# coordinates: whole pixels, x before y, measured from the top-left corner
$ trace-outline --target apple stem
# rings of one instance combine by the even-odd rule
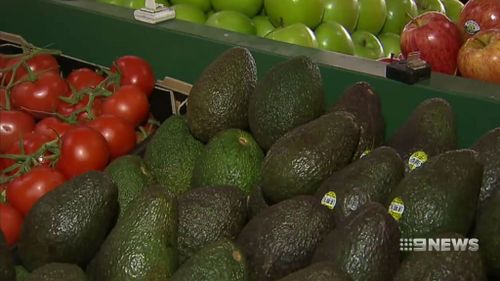
[[[481,42],[479,43],[483,46],[481,47],[485,47],[487,46],[489,42],[486,42],[482,40],[478,37],[473,37],[476,41]]]
[[[406,13],[407,17],[411,20],[409,21],[413,23],[414,21],[415,23],[419,28],[419,26],[418,22],[415,22],[416,18],[417,17],[412,16],[408,11]]]

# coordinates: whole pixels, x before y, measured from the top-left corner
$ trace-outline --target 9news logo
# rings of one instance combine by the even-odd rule
[[[400,250],[404,252],[408,252],[439,251],[443,252],[456,251],[479,251],[479,239],[475,238],[400,238]]]

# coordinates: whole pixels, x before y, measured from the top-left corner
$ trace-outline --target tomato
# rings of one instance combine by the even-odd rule
[[[33,131],[35,126],[35,122],[32,116],[28,114],[21,111],[8,111],[0,110],[0,153],[7,151],[20,137]]]
[[[134,127],[127,121],[119,117],[111,115],[103,115],[90,122],[89,121],[88,126],[97,130],[103,135],[107,142],[109,146],[111,157],[114,158],[124,155],[131,151],[136,145],[136,137]]]
[[[26,61],[26,64],[32,72],[53,71],[57,73],[59,69],[59,65],[55,57],[49,54],[39,54],[30,59]],[[26,67],[21,66],[17,70],[15,76],[16,81],[24,77],[28,72]],[[6,67],[13,66],[19,62],[19,60],[23,58],[23,55],[13,58],[8,61]],[[8,83],[12,76],[12,72],[8,72],[6,75],[6,83]]]
[[[53,168],[47,167],[35,167],[25,174],[15,179],[7,185],[7,201],[25,216],[30,211],[32,207],[43,195],[61,185],[65,180],[65,176],[59,171]]]
[[[6,90],[5,88],[0,87],[0,109],[2,110],[6,109],[6,101],[7,97]],[[1,76],[0,78],[1,80]]]
[[[104,80],[103,76],[88,68],[81,68],[72,71],[65,80],[69,83],[68,84],[78,91],[87,88],[94,88],[100,84]]]
[[[74,128],[74,126],[68,123],[62,121],[55,117],[47,117],[38,122],[35,126],[34,131],[36,133],[42,134],[47,136],[51,139],[56,139],[58,135],[59,136],[62,136],[67,131],[73,128]]]
[[[129,85],[120,87],[112,96],[107,98],[104,102],[102,110],[102,114],[108,114],[120,117],[128,121],[135,127],[137,126],[147,119],[149,112],[149,103],[145,94],[137,87]]]
[[[68,179],[91,170],[101,170],[105,168],[109,160],[110,154],[109,148],[105,138],[97,131],[89,127],[79,126],[66,132],[62,137],[61,155],[57,163],[57,167]]]
[[[23,138],[22,143],[25,155],[29,155],[34,153],[40,149],[43,145],[52,140],[48,136],[41,134],[32,132],[24,135]],[[21,155],[20,145],[20,140],[11,144],[10,148],[5,152],[6,154]],[[50,163],[45,157],[49,155],[48,153],[38,159],[37,160],[38,164],[44,166],[48,166]],[[3,167],[7,168],[8,167],[15,163],[15,161],[10,159],[0,159],[3,163]]]
[[[7,245],[10,247],[14,245],[18,240],[23,222],[23,218],[21,214],[14,208],[8,204],[0,203],[0,229],[3,233],[6,240]]]
[[[141,89],[145,94],[149,97],[154,87],[155,81],[155,77],[151,65],[146,61],[140,57],[134,56],[128,55],[130,56],[123,56],[117,59],[113,64],[111,71],[120,73],[121,76],[120,85],[134,85]]]
[[[1,70],[5,68],[9,60],[7,57],[1,54],[0,53],[0,86],[4,75],[4,71],[1,71]]]
[[[11,99],[14,106],[30,113],[36,117],[43,117],[47,113],[51,113],[55,112],[60,102],[59,96],[65,96],[69,89],[64,79],[62,79],[58,73],[52,72],[48,72],[39,74],[37,80],[33,82],[23,82],[12,88]]]
[[[85,96],[78,104],[74,105],[69,104],[65,102],[61,102],[58,107],[57,111],[64,116],[68,117],[75,111],[86,107],[89,100],[89,96]],[[100,97],[96,97],[93,102],[91,110],[95,117],[102,115],[103,99]],[[77,120],[83,123],[87,122],[89,120],[87,111],[80,112],[77,117]]]

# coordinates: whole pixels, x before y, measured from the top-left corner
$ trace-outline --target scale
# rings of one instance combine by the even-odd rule
[[[162,4],[158,4],[155,0],[145,0],[145,7],[134,11],[134,17],[136,20],[152,24],[155,24],[175,18],[175,11],[171,8],[166,7]]]

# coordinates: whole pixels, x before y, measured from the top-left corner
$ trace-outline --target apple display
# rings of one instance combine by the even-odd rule
[[[239,1],[231,0],[211,0],[212,6],[216,11],[227,10],[231,10],[239,12],[245,14],[249,17],[254,17],[261,9],[263,5],[263,0],[237,0]]]
[[[405,27],[401,35],[401,47],[402,53],[406,58],[410,52],[419,51],[422,59],[428,62],[431,66],[433,71],[454,75],[457,68],[457,55],[462,43],[460,33],[457,27],[448,17],[441,13],[437,12],[427,12],[410,21]]]
[[[340,24],[336,22],[332,22],[328,21],[323,23],[316,28],[315,32],[318,43],[318,48],[326,50],[350,55],[354,55],[354,46],[350,35],[348,31]]]
[[[206,20],[206,16],[203,11],[196,6],[189,4],[178,4],[171,7],[175,10],[176,18],[177,19],[187,21],[200,24],[204,24]]]
[[[281,27],[291,25],[297,23],[302,23],[311,28],[314,28],[320,24],[322,20],[324,12],[324,5],[323,0],[265,0],[264,3],[266,12],[275,27]]]
[[[206,25],[223,29],[231,31],[254,35],[256,34],[255,26],[253,21],[245,15],[239,12],[233,11],[221,11],[215,13],[208,18],[206,22]]]
[[[489,30],[481,31],[466,41],[461,48],[458,55],[458,67],[462,76],[466,77],[500,84],[500,29],[491,29]]]
[[[202,11],[207,12],[211,9],[211,4],[210,0],[172,0],[170,1],[172,5],[181,4],[191,4],[196,6],[202,10]]]
[[[494,29],[500,29],[500,0],[470,0],[464,7],[460,15],[459,24],[460,30],[465,40],[481,30]]]
[[[384,56],[383,46],[377,37],[373,34],[362,30],[358,30],[351,35],[354,45],[354,52],[355,56],[368,58],[373,59],[378,59]]]
[[[305,25],[301,23],[297,23],[292,25],[276,29],[276,30],[268,34],[266,37],[267,38],[278,41],[299,45],[306,47],[317,48],[318,44],[316,37],[312,30]]]
[[[446,14],[453,22],[457,23],[459,20],[460,15],[464,7],[464,4],[458,0],[441,0],[445,8]]]
[[[445,7],[441,1],[442,0],[416,0],[417,7],[420,15],[421,14],[431,11],[439,12],[444,14],[445,12]]]
[[[256,35],[262,37],[264,37],[275,29],[275,28],[272,24],[267,16],[255,16],[253,19],[256,29]]]
[[[386,20],[387,13],[387,9],[385,0],[359,0],[359,16],[358,23],[356,29],[361,30],[367,31],[374,34],[378,34],[382,28]]]
[[[395,57],[399,56],[401,54],[400,41],[400,35],[392,33],[385,33],[378,36],[378,37],[383,47],[385,57],[391,57],[391,55]]]
[[[418,12],[417,7],[414,0],[386,0],[387,12],[387,16],[386,21],[382,29],[381,33],[390,33],[401,34],[404,27],[412,18],[418,16]]]
[[[344,27],[350,32],[354,32],[359,16],[359,5],[358,0],[325,0],[325,10],[323,20],[324,22],[328,21],[332,21],[336,22],[340,24]]]

